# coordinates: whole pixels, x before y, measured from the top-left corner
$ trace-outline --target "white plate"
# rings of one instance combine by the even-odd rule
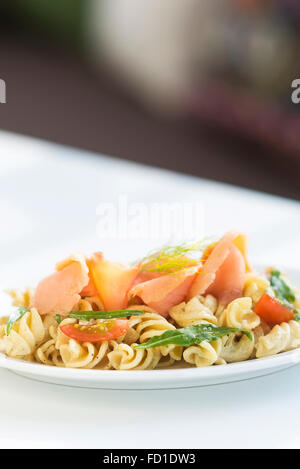
[[[160,389],[175,388],[196,387],[220,384],[248,379],[276,372],[292,366],[300,362],[300,349],[266,358],[239,363],[203,368],[185,368],[179,369],[135,371],[96,370],[76,369],[68,369],[26,362],[19,360],[8,358],[1,354],[0,359],[0,366],[28,378],[62,385],[104,389]]]
[[[275,356],[238,363],[204,368],[177,368],[140,371],[89,370],[83,369],[69,369],[49,366],[12,359],[0,354],[0,366],[28,378],[62,385],[104,389],[155,389],[178,388],[208,386],[249,379],[277,372],[300,363],[300,349],[292,351]],[[287,271],[295,284],[300,286],[300,271],[292,271]]]

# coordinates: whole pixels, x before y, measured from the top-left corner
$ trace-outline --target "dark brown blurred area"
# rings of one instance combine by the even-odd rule
[[[88,63],[77,54],[52,43],[42,42],[7,28],[1,35],[0,52],[0,77],[5,80],[7,88],[7,103],[0,106],[0,128],[3,129],[118,157],[174,170],[300,200],[299,167],[292,159],[266,145],[223,131],[191,118],[168,119],[151,114],[143,108],[105,71],[93,69]]]

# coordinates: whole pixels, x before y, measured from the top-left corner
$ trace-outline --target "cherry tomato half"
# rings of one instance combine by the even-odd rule
[[[293,319],[295,315],[293,311],[289,308],[281,304],[277,299],[272,297],[266,293],[260,298],[254,309],[255,313],[261,317],[265,321],[270,324],[280,324],[283,322],[287,322]]]
[[[129,327],[129,323],[127,319],[118,319],[111,321],[106,321],[98,324],[92,325],[69,324],[61,325],[60,330],[67,336],[78,341],[83,342],[95,342],[106,341],[110,340],[115,339],[123,335],[128,331]]]

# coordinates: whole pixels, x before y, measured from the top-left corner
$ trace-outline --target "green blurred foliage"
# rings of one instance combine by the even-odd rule
[[[85,12],[88,5],[88,0],[2,0],[1,5],[2,9],[9,15],[10,22],[14,23],[32,34],[36,34],[40,37],[64,43],[74,48],[81,48]]]

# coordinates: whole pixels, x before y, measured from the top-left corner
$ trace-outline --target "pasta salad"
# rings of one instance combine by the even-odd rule
[[[10,357],[60,367],[112,370],[144,370],[176,366],[192,366],[201,367],[225,364],[266,357],[300,347],[300,293],[292,285],[284,273],[272,267],[259,275],[251,266],[248,259],[248,237],[242,233],[231,231],[218,240],[205,239],[198,242],[164,247],[131,265],[109,262],[99,251],[89,257],[82,254],[74,254],[57,264],[55,272],[42,280],[35,289],[9,290],[15,309],[9,316],[0,318],[0,351]]]

